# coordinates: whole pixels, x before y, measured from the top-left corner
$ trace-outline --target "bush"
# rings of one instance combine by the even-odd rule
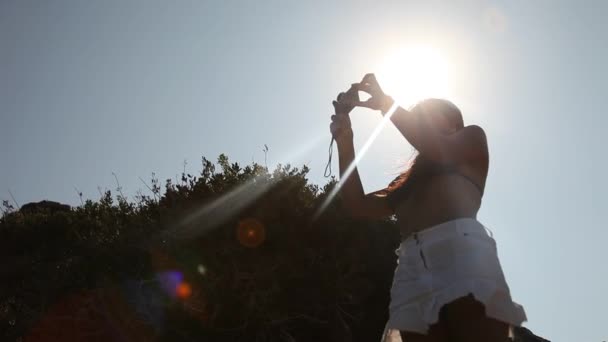
[[[0,221],[0,247],[4,256],[0,287],[0,337],[4,340],[146,340],[273,341],[366,341],[379,339],[387,317],[390,284],[395,264],[394,250],[400,241],[393,220],[373,222],[352,219],[343,210],[338,196],[320,217],[315,217],[315,213],[336,183],[334,178],[322,188],[307,182],[308,167],[279,166],[273,171],[254,163],[243,168],[220,154],[217,165],[204,158],[201,172],[196,176],[184,173],[179,184],[167,179],[162,192],[159,180],[153,177],[149,195],[139,195],[131,202],[117,188],[117,197],[108,191],[97,201],[87,201],[81,206],[64,211],[18,211],[5,204],[5,212]]]

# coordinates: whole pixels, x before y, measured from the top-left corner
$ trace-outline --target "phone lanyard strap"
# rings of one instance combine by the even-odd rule
[[[335,140],[332,136],[332,138],[329,146],[329,150],[328,154],[329,154],[328,162],[325,168],[324,176],[326,177],[330,177],[332,172],[331,167],[332,158],[333,152],[333,144]]]

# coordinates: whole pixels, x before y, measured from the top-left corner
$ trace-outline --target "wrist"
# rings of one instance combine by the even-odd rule
[[[380,112],[381,110],[382,115],[384,115],[391,109],[395,102],[393,98],[391,96],[385,95],[382,100],[380,107]]]

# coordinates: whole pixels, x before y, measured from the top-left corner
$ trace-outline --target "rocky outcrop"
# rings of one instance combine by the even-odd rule
[[[541,337],[537,336],[528,329],[523,327],[515,327],[513,333],[514,335],[513,342],[550,342],[550,341]]]
[[[25,214],[28,213],[48,212],[50,213],[65,212],[69,212],[72,208],[68,205],[53,201],[44,200],[39,202],[32,202],[25,204],[20,208],[20,212]]]

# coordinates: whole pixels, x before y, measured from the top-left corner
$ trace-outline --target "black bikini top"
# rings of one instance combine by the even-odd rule
[[[416,163],[416,165],[412,166],[412,171],[405,183],[394,190],[388,192],[387,197],[388,204],[391,208],[395,209],[399,203],[405,200],[413,193],[415,188],[419,186],[422,186],[435,176],[448,173],[455,174],[465,178],[475,186],[481,195],[483,195],[483,188],[470,177],[459,172],[454,165],[450,165],[440,164],[436,162],[418,157]],[[396,182],[399,181],[402,176],[401,174],[389,184],[389,187]]]

